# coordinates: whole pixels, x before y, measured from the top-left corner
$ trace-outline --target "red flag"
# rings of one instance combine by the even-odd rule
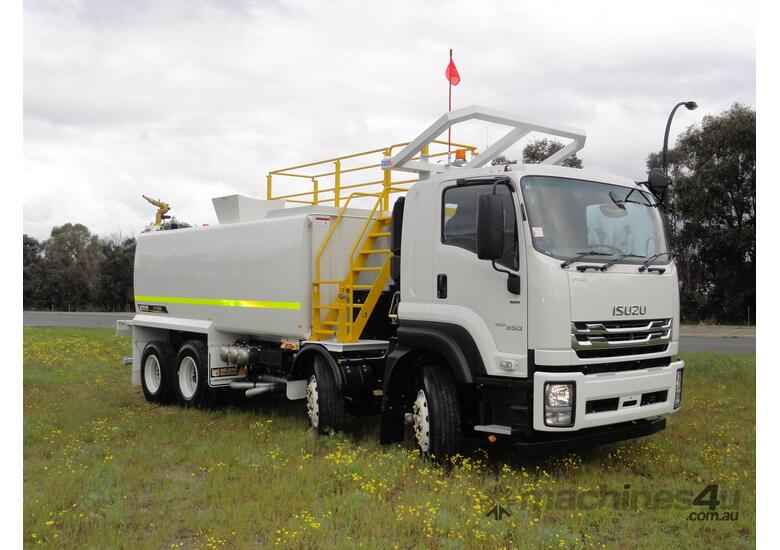
[[[452,86],[457,86],[461,80],[457,69],[452,59],[451,58],[445,72],[445,76]]]

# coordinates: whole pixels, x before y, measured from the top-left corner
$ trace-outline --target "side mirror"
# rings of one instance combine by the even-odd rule
[[[477,225],[477,255],[479,259],[498,260],[504,255],[504,219],[503,202],[500,196],[485,194],[478,197]]]
[[[671,184],[671,179],[659,168],[653,168],[648,175],[647,185],[656,196],[663,196],[666,190]]]

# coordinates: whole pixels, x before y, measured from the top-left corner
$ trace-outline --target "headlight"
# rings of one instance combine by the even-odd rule
[[[572,403],[572,395],[573,393],[572,384],[547,384],[546,391],[546,401],[548,407],[570,407]]]
[[[674,405],[675,410],[681,406],[682,389],[683,381],[683,369],[679,369],[676,374],[676,384]]]
[[[545,424],[549,426],[566,427],[574,425],[575,383],[546,383],[545,388]]]

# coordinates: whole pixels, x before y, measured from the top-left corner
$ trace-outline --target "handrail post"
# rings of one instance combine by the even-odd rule
[[[268,173],[270,174],[267,174],[267,191],[266,200],[272,200],[272,174]]]
[[[384,179],[383,187],[382,206],[382,212],[389,210],[389,198],[392,176],[392,170],[390,169],[385,170],[383,175]],[[392,148],[387,148],[384,152],[384,156],[388,158],[392,156]]]
[[[312,178],[313,186],[313,205],[317,205],[318,203],[318,180]]]
[[[340,180],[341,170],[340,159],[335,160],[334,189],[334,206],[338,208],[340,205]]]
[[[338,305],[339,309],[338,319],[337,336],[338,340],[343,342],[347,340],[348,336],[348,328],[346,323],[347,315],[347,311],[351,312],[352,308],[350,303],[352,299],[344,298],[345,301],[340,301]]]

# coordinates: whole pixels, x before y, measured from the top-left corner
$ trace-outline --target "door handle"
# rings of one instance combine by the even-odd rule
[[[442,299],[447,299],[447,274],[437,274],[437,298]]]

